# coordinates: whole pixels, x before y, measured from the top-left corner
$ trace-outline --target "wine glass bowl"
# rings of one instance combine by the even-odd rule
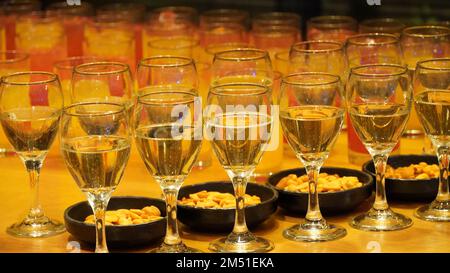
[[[198,85],[198,77],[195,64],[192,58],[177,56],[172,56],[168,55],[166,56],[155,56],[143,59],[139,62],[136,76],[137,88],[140,89],[147,87],[177,86],[183,86],[187,88],[197,89]]]

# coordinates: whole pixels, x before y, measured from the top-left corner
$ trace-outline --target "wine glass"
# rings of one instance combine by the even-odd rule
[[[436,199],[430,204],[421,207],[416,210],[415,216],[423,220],[432,221],[450,221],[450,200],[448,175],[449,171],[450,143],[450,128],[448,124],[450,112],[450,58],[442,58],[440,59],[434,59],[418,62],[415,72],[414,81],[414,103],[417,114],[426,134],[431,141],[439,161],[440,168],[440,172],[438,192]]]
[[[82,102],[109,102],[123,104],[129,117],[132,115],[132,107],[134,102],[133,85],[129,66],[127,64],[118,62],[93,62],[91,63],[86,63],[76,66],[74,69],[72,77],[72,93],[71,98],[73,103]]]
[[[350,68],[357,66],[371,64],[379,64],[383,63],[390,64],[402,64],[403,62],[401,49],[399,39],[398,37],[392,34],[382,33],[366,33],[349,37],[346,42],[345,51],[348,63]]]
[[[31,208],[26,217],[6,229],[9,234],[19,237],[47,237],[61,233],[65,230],[64,224],[46,217],[40,205],[38,188],[40,171],[47,154],[57,134],[60,116],[63,105],[63,97],[60,83],[56,74],[45,72],[17,72],[2,77],[0,81],[1,94],[0,99],[0,119],[5,135],[24,164],[29,175],[31,191]]]
[[[304,72],[285,76],[282,80],[280,98],[280,118],[284,135],[295,154],[305,167],[309,180],[309,197],[308,209],[304,223],[296,225],[285,230],[283,234],[287,239],[297,241],[309,241],[309,242],[334,240],[346,236],[346,230],[342,227],[327,223],[321,214],[317,189],[317,181],[321,166],[327,158],[339,134],[343,123],[345,110],[341,99],[342,85],[339,76],[318,72]]]
[[[178,232],[177,217],[177,198],[179,189],[196,161],[197,156],[200,150],[202,141],[202,125],[201,114],[194,111],[201,110],[201,102],[196,99],[196,91],[189,89],[177,90],[165,90],[146,94],[138,97],[134,112],[134,118],[133,133],[138,151],[148,170],[162,189],[166,203],[167,225],[165,238],[163,244],[158,248],[152,250],[151,252],[166,253],[198,252],[198,250],[187,247],[182,241]]]
[[[376,182],[375,201],[372,208],[367,212],[352,219],[350,225],[357,229],[369,231],[387,231],[403,229],[412,225],[412,220],[406,216],[392,211],[387,203],[385,189],[385,173],[388,156],[397,144],[405,128],[411,110],[412,92],[410,77],[406,66],[391,64],[376,64],[355,67],[351,69],[346,88],[346,103],[349,116],[359,138],[367,149],[373,160],[376,172]]]
[[[347,68],[348,66],[345,54],[344,46],[342,43],[334,41],[307,41],[294,44],[290,49],[289,58],[290,63],[289,68],[289,72],[293,73],[302,72],[321,72],[339,75],[344,83],[347,77]]]
[[[162,87],[168,87],[169,89],[175,86],[181,87],[185,89],[190,89],[197,90],[199,81],[195,64],[192,58],[177,56],[156,56],[142,59],[138,65],[136,80],[136,83],[139,95],[157,90]]]
[[[267,86],[250,83],[230,83],[212,87],[209,91],[207,109],[205,113],[205,133],[208,141],[210,141],[216,156],[230,178],[234,189],[236,200],[236,207],[235,222],[233,230],[227,237],[219,239],[210,243],[209,249],[215,252],[266,252],[273,249],[273,242],[254,235],[248,230],[245,219],[244,197],[247,183],[255,170],[268,143],[272,132],[271,97],[271,91]]]
[[[214,55],[211,74],[211,85],[214,86],[229,83],[237,83],[241,82],[261,84],[268,86],[271,88],[273,83],[273,73],[270,58],[268,52],[263,50],[252,48],[239,48],[230,50],[218,52]]]
[[[277,100],[272,91],[274,83],[275,74],[272,69],[271,61],[268,52],[263,50],[252,48],[239,48],[233,50],[225,51],[216,53],[213,62],[211,74],[211,86],[215,86],[223,84],[234,83],[248,83],[261,84],[266,86],[271,90],[272,94],[272,101],[276,102]],[[270,141],[270,146],[273,147],[277,146],[276,149],[269,149],[263,156],[253,175],[254,179],[262,182],[277,169],[281,165],[283,157],[283,142],[280,141],[282,132],[279,127],[279,121],[275,120],[273,125],[274,133]]]
[[[77,103],[65,108],[61,120],[61,149],[64,161],[70,173],[80,189],[87,197],[88,202],[92,209],[95,217],[96,241],[95,253],[107,253],[108,249],[105,234],[105,213],[110,197],[118,185],[122,177],[129,158],[131,144],[125,107],[121,104],[105,102],[86,102],[84,103]]]

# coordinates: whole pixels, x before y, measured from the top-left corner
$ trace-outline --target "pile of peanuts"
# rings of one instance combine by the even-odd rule
[[[147,206],[142,209],[122,209],[111,211],[105,211],[105,225],[126,225],[141,224],[150,222],[155,221],[162,218],[160,210],[154,206]],[[85,223],[94,224],[95,220],[94,215],[90,215],[85,218]]]
[[[394,168],[388,165],[386,169],[386,178],[403,179],[425,179],[438,178],[440,170],[438,165],[434,164],[430,165],[424,162],[420,162],[419,164],[411,164],[410,166],[404,167]]]
[[[317,187],[317,192],[334,192],[352,189],[363,186],[357,177],[351,176],[347,176],[341,177],[337,174],[331,175],[324,173],[320,173],[318,178]],[[277,183],[276,187],[285,190],[295,192],[301,192],[306,193],[309,191],[308,186],[308,175],[303,175],[298,177],[294,174],[290,174],[283,178]]]
[[[189,198],[183,197],[182,200],[178,200],[179,204],[201,208],[221,209],[228,208],[236,208],[236,199],[232,194],[228,193],[224,193],[213,191],[209,191],[204,190],[196,193],[189,194]],[[251,195],[245,194],[244,199],[244,206],[255,205],[261,203],[260,197],[255,195]]]

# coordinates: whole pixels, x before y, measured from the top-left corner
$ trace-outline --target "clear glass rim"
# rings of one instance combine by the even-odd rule
[[[160,68],[169,67],[180,67],[191,66],[191,65],[195,66],[194,61],[192,58],[180,56],[168,55],[157,55],[159,56],[154,56],[145,58],[140,61],[138,65],[138,68],[143,67],[147,67],[151,68],[152,67]],[[178,62],[172,63],[152,63],[155,61],[162,60],[166,60],[164,59],[177,60],[178,60]]]
[[[441,37],[450,36],[450,28],[444,26],[434,25],[427,25],[425,26],[416,26],[404,28],[402,32],[402,35],[412,37],[426,38],[433,37]],[[429,30],[431,29],[438,30],[442,32],[440,33],[430,34],[418,33],[414,33],[415,31],[420,30]]]
[[[76,103],[63,108],[63,115],[70,116],[82,117],[83,116],[105,116],[121,114],[125,114],[125,106],[122,104],[110,102],[79,102],[81,103]],[[77,108],[83,106],[88,106],[90,105],[108,105],[117,107],[121,109],[119,109],[115,111],[108,111],[96,113],[73,113],[72,111]]]
[[[225,84],[222,84],[214,86],[209,89],[209,93],[218,96],[240,96],[238,97],[254,96],[267,94],[270,90],[267,86],[259,84],[249,83],[229,83]],[[225,92],[219,92],[216,90],[223,89],[231,89],[231,87],[250,87],[254,88],[255,92],[251,92],[247,90],[245,92],[238,94],[234,93],[232,94]]]
[[[182,91],[170,89],[170,91],[159,91],[145,94],[138,96],[137,101],[138,104],[149,105],[154,105],[161,106],[170,105],[189,104],[194,103],[195,99],[197,96],[193,89],[189,89],[185,89],[190,91]],[[169,99],[171,98],[169,97],[175,95],[180,95],[188,97],[190,97],[183,100],[179,100]],[[154,99],[148,98],[157,95],[166,95],[164,94],[171,95],[164,98]]]
[[[0,64],[8,64],[23,61],[29,58],[29,54],[27,54],[27,53],[14,50],[8,50],[4,51],[0,51],[0,55],[4,57],[8,56],[10,54],[15,56],[14,58],[10,59],[0,59]]]
[[[442,71],[450,71],[450,58],[433,58],[435,59],[430,59],[419,61],[417,64],[417,68],[429,70]],[[434,62],[445,62],[449,64],[449,65],[447,68],[443,67],[433,67],[427,66],[427,63],[432,63]]]
[[[360,34],[354,35],[348,38],[346,42],[348,46],[348,44],[360,46],[377,46],[393,44],[399,43],[399,39],[398,36],[392,34],[386,33],[362,33],[364,34]],[[372,42],[368,41],[358,41],[359,39],[364,38],[372,38],[370,37],[377,38],[386,38],[389,40],[383,41],[376,41]]]
[[[198,45],[199,41],[198,40],[188,36],[173,36],[169,38],[165,38],[157,39],[149,41],[147,45],[150,47],[158,49],[180,49],[193,48]],[[166,47],[168,46],[161,45],[158,43],[165,42],[168,41],[185,41],[189,43],[187,45],[183,45],[183,43],[173,43],[174,46]]]
[[[267,51],[255,48],[236,48],[238,49],[233,49],[220,52],[214,54],[214,60],[233,61],[241,61],[258,60],[265,59],[269,57],[269,55]],[[225,55],[233,53],[237,53],[240,52],[251,52],[258,56],[250,57],[229,57],[223,55]]]
[[[54,63],[54,67],[61,70],[68,69],[66,70],[73,69],[73,68],[78,65],[71,65],[70,63],[73,61],[81,61],[86,60],[85,64],[86,63],[91,63],[97,61],[95,60],[100,60],[100,58],[93,56],[75,56],[71,57],[68,57],[68,58],[57,61]],[[83,64],[85,63],[81,63],[79,65]]]
[[[26,72],[18,72],[9,74],[0,78],[0,83],[10,85],[25,85],[23,86],[32,85],[38,85],[45,84],[58,81],[58,77],[55,73],[43,71],[28,71]],[[43,80],[29,81],[18,81],[10,80],[13,78],[19,76],[24,76],[27,75],[38,75],[45,76],[48,78]]]
[[[403,65],[391,64],[379,63],[381,64],[372,64],[357,66],[350,69],[350,75],[352,75],[362,77],[381,77],[400,76],[406,74],[407,76],[408,70],[407,65]],[[365,70],[369,68],[394,68],[400,71],[389,73],[365,73],[358,70]]]
[[[285,84],[303,86],[312,86],[329,85],[339,83],[341,79],[338,75],[330,74],[332,73],[318,72],[299,72],[301,73],[297,73],[289,74],[287,75],[282,77],[282,84],[285,83]],[[293,81],[292,79],[302,76],[321,76],[326,77],[329,79],[327,81],[319,82],[303,82]]]
[[[291,50],[296,51],[302,53],[326,53],[333,52],[342,51],[344,47],[344,43],[328,40],[314,40],[310,41],[306,41],[298,42],[293,45],[292,44]],[[311,45],[313,44],[320,44],[333,46],[333,48],[323,49],[307,49],[297,48],[300,46],[307,45]]]
[[[357,22],[354,18],[349,16],[333,15],[323,15],[325,16],[320,16],[312,17],[312,18],[308,20],[308,24],[315,27],[324,28],[333,28],[340,27],[355,26],[356,28]]]
[[[130,70],[129,65],[124,63],[118,62],[113,62],[101,61],[99,62],[94,62],[86,63],[75,66],[74,70],[74,74],[85,75],[104,75],[119,74],[124,73],[128,71],[129,72]],[[118,68],[113,70],[95,71],[89,71],[83,70],[83,69],[91,67],[96,67],[96,66],[100,67],[103,66],[116,67]]]

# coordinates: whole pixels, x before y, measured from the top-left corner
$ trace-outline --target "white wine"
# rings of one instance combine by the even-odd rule
[[[450,144],[450,125],[449,121],[450,117],[450,90],[435,90],[431,91],[426,91],[415,96],[415,108],[420,121],[425,131],[435,146],[442,146],[440,145],[449,146]]]
[[[344,110],[337,107],[318,105],[308,105],[304,106],[298,106],[290,107],[280,112],[280,119],[284,134],[289,144],[299,158],[306,163],[319,160],[325,160],[328,156],[331,149],[336,140],[343,123]]]
[[[1,116],[1,121],[5,134],[9,141],[13,146],[16,152],[25,157],[30,158],[41,156],[48,151],[53,142],[58,130],[58,123],[60,115],[60,110],[46,106],[35,106],[28,108],[21,108],[13,109],[3,112]]]
[[[128,139],[123,137],[113,136],[93,135],[95,136],[85,136],[62,140],[62,154],[70,172],[76,182],[82,191],[95,195],[104,194],[109,194],[116,188],[120,181],[128,161],[130,150],[130,143]]]
[[[195,128],[186,126],[183,127],[173,123],[163,124],[145,126],[137,128],[135,132],[135,139],[137,148],[148,170],[156,179],[158,183],[165,183],[164,187],[168,187],[172,186],[176,187],[180,186],[190,171],[195,162],[200,149],[202,140],[195,135]],[[173,128],[179,128],[176,130]]]
[[[383,104],[373,103],[375,104],[354,105],[349,110],[349,114],[353,125],[357,134],[370,153],[390,153],[398,142],[405,128],[409,114],[409,109],[404,105],[391,103]]]
[[[212,144],[213,149],[222,166],[228,171],[239,172],[251,172],[258,164],[264,151],[264,145],[269,142],[270,138],[272,121],[271,117],[267,115],[254,112],[237,112],[233,113],[220,114],[206,122],[206,130],[211,133],[208,137]]]

